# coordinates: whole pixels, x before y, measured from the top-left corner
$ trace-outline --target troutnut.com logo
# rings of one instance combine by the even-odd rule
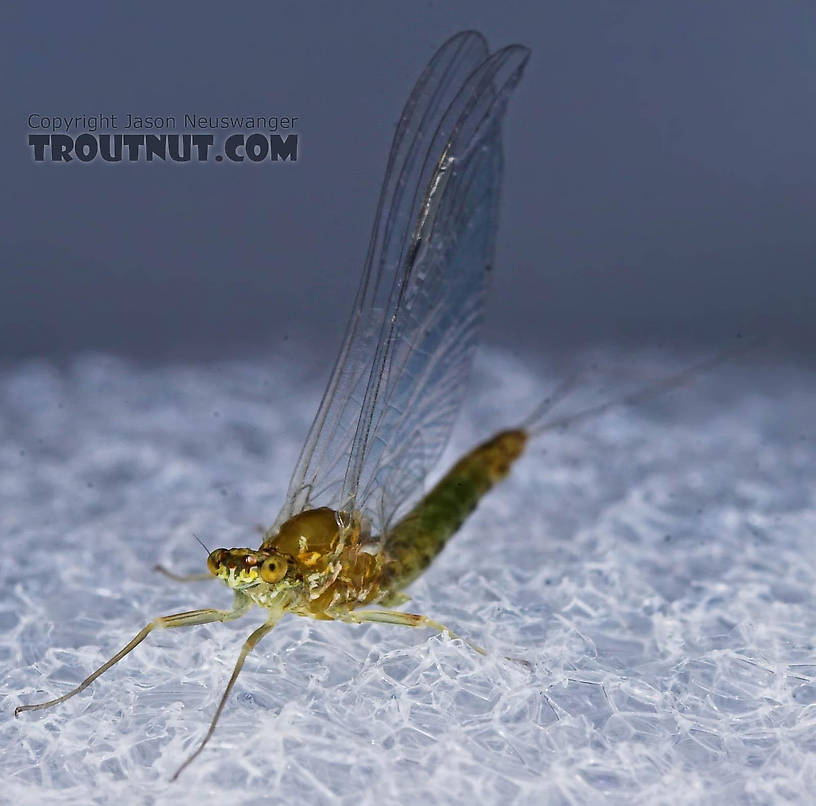
[[[198,163],[229,161],[234,163],[297,162],[300,135],[292,131],[296,126],[299,116],[229,115],[183,115],[181,127],[175,115],[151,116],[104,114],[67,116],[32,113],[28,117],[28,144],[34,162],[86,164],[95,161],[111,163],[153,162]],[[220,133],[227,128],[231,133]]]

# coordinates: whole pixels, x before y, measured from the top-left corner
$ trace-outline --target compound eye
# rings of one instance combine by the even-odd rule
[[[261,566],[260,571],[260,575],[263,581],[269,583],[275,583],[281,580],[285,576],[288,566],[288,562],[282,557],[274,556],[266,559]]]
[[[207,560],[207,567],[211,574],[217,575],[219,567],[226,552],[226,549],[219,548],[210,553]]]

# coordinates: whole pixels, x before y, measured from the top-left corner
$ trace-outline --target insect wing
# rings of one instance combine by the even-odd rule
[[[515,45],[487,57],[482,37],[466,32],[449,40],[432,59],[410,96],[394,139],[363,280],[335,369],[299,461],[279,522],[304,508],[325,503],[342,510],[365,509],[380,530],[410,502],[444,446],[460,404],[477,339],[487,272],[492,256],[501,168],[500,125],[508,95],[519,79],[529,52]]]
[[[329,381],[293,472],[285,502],[276,521],[277,526],[296,513],[313,506],[336,504],[345,472],[392,284],[399,266],[395,257],[387,258],[394,250],[395,232],[409,228],[413,188],[407,187],[428,144],[429,134],[435,132],[440,118],[465,80],[487,57],[487,46],[482,36],[474,32],[463,32],[451,38],[437,51],[414,86],[399,121],[390,152],[363,273],[343,341]]]
[[[444,447],[463,397],[477,342],[495,236],[502,163],[500,125],[509,92],[518,80],[527,54],[522,48],[508,48],[489,58],[465,84],[440,125],[437,142],[445,143],[426,191],[415,230],[402,259],[407,263],[403,284],[392,289],[395,297],[378,343],[341,498],[342,509],[364,508],[373,516],[381,534],[387,531],[391,522],[413,502],[429,469],[434,465]]]
[[[418,256],[415,270],[422,273],[422,281],[409,285],[394,324],[389,354],[384,363],[380,395],[365,443],[360,439],[361,451],[352,455],[360,464],[359,469],[350,463],[345,501],[347,508],[365,508],[376,523],[380,534],[386,534],[392,521],[412,503],[429,469],[434,465],[447,440],[463,397],[477,341],[487,277],[484,260],[492,251],[496,217],[497,188],[501,177],[501,152],[486,140],[479,158],[451,165],[450,189],[439,205],[428,240],[415,245]]]

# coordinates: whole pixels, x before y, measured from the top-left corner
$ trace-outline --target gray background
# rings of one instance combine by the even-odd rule
[[[330,349],[337,342],[358,280],[391,136],[406,96],[430,55],[449,35],[465,27],[483,30],[493,48],[519,41],[534,51],[505,126],[506,167],[496,280],[490,302],[487,339],[520,352],[608,343],[700,348],[728,344],[739,331],[767,339],[788,355],[808,356],[814,331],[814,154],[816,138],[816,10],[809,2],[730,2],[428,3],[199,3],[190,8],[96,3],[3,11],[2,198],[0,222],[0,360],[100,349],[146,359],[231,356],[259,347],[292,354],[299,347]],[[34,165],[26,145],[27,114],[130,113],[184,115],[185,110],[203,114],[292,114],[300,116],[301,158],[297,165]]]

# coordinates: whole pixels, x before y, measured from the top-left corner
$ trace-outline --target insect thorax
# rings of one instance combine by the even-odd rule
[[[272,550],[288,558],[296,573],[305,583],[305,597],[297,611],[317,617],[333,607],[351,607],[372,601],[380,589],[378,584],[382,563],[381,557],[361,550],[361,543],[367,536],[362,517],[352,516],[350,525],[340,527],[336,510],[325,507],[300,512],[284,523],[275,535],[267,535],[260,549]]]
[[[341,538],[341,532],[336,511],[326,507],[302,511],[286,521],[275,534],[266,534],[261,549],[272,549],[291,558],[299,564],[309,567],[314,566],[321,557],[326,557],[335,553]],[[355,529],[353,523],[346,536],[347,541]]]

